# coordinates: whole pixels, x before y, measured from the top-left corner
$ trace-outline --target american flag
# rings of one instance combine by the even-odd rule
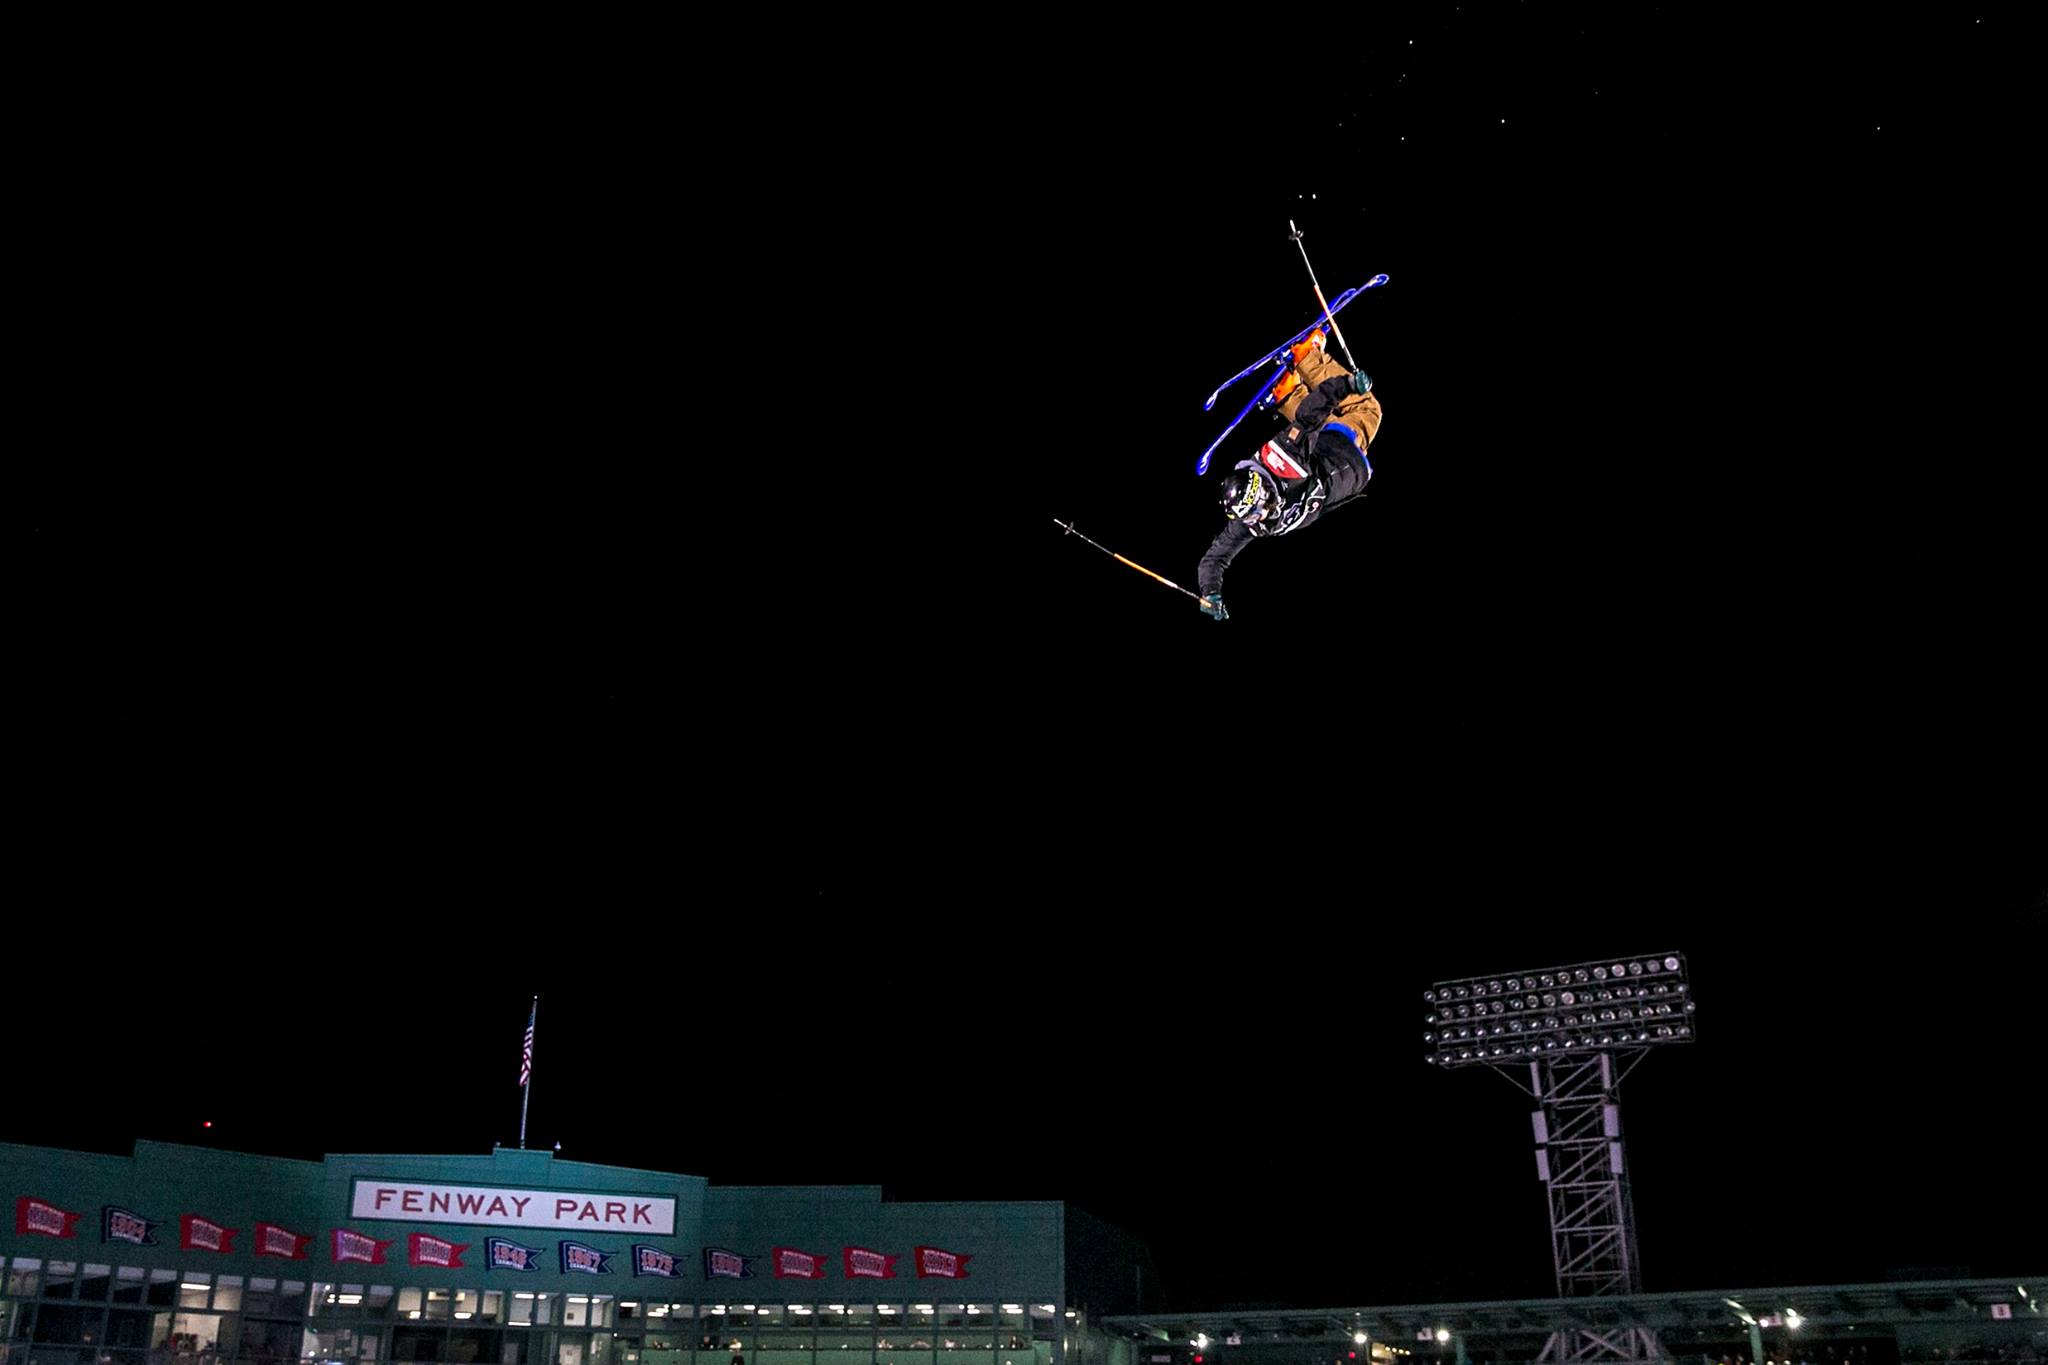
[[[519,1085],[525,1087],[530,1083],[533,1055],[535,1017],[537,1016],[537,999],[529,1018],[529,1023],[524,1038]]]

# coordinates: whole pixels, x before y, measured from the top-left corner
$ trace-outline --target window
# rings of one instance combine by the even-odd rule
[[[820,1355],[830,1353],[833,1359],[830,1365],[866,1365],[875,1343],[874,1310],[872,1305],[826,1305],[819,1310],[817,1317],[817,1350]]]
[[[494,1365],[499,1355],[501,1332],[494,1328],[474,1328],[464,1325],[459,1325],[449,1332],[442,1360],[459,1365]]]
[[[178,1282],[178,1293],[177,1306],[182,1309],[204,1309],[208,1307],[212,1288],[211,1276],[204,1272],[183,1272]]]
[[[743,1324],[752,1315],[742,1315],[735,1312],[705,1319],[702,1323],[700,1351],[725,1351],[730,1354],[743,1354],[754,1347],[754,1333],[751,1327]]]
[[[112,1301],[116,1304],[139,1304],[144,1301],[147,1279],[146,1271],[140,1267],[122,1266],[117,1269],[112,1289]]]
[[[75,1262],[51,1260],[48,1265],[43,1288],[43,1297],[51,1299],[70,1299],[74,1294],[77,1267]]]
[[[365,1293],[362,1309],[366,1317],[381,1321],[391,1319],[396,1291],[392,1285],[369,1285]],[[374,1338],[367,1338],[374,1347]]]
[[[875,1365],[932,1365],[932,1340],[934,1304],[877,1304],[876,1319]]]
[[[358,1335],[355,1328],[328,1326],[306,1334],[315,1362],[319,1365],[342,1365],[356,1358],[358,1351]],[[394,1339],[394,1358],[397,1353]]]
[[[41,1261],[35,1258],[17,1257],[11,1261],[5,1280],[5,1293],[11,1297],[32,1298],[38,1296],[41,1280]]]
[[[213,1306],[216,1311],[238,1312],[242,1309],[244,1280],[241,1276],[221,1275],[216,1282]]]
[[[815,1332],[815,1314],[808,1305],[764,1306],[755,1314],[759,1332],[753,1365],[812,1365],[812,1348]]]
[[[116,1348],[147,1349],[157,1344],[153,1327],[159,1314],[144,1308],[117,1308],[109,1312],[104,1342],[109,1346]]]
[[[993,1347],[1008,1337],[999,1338],[994,1304],[969,1304],[964,1306],[948,1305],[942,1311],[942,1324],[938,1345],[945,1365],[997,1365]]]
[[[242,1360],[260,1365],[280,1365],[298,1358],[302,1329],[295,1323],[244,1320],[242,1337]]]
[[[179,1312],[172,1319],[170,1345],[175,1359],[181,1365],[204,1358],[211,1360],[219,1349],[221,1318],[211,1314]]]
[[[437,1362],[441,1360],[445,1336],[443,1329],[426,1327],[418,1324],[408,1323],[393,1328],[391,1340],[391,1359],[395,1362]]]
[[[310,1309],[309,1288],[307,1283],[293,1280],[282,1280],[279,1286],[280,1299],[288,1301],[286,1305],[291,1316],[301,1317],[308,1316]]]
[[[453,1292],[445,1289],[428,1289],[425,1294],[424,1311],[423,1318],[428,1321],[448,1321],[452,1316]]]
[[[269,1316],[298,1320],[308,1316],[308,1290],[305,1282],[254,1278],[248,1282],[244,1298],[244,1313],[257,1316]]]
[[[103,1310],[93,1306],[44,1303],[36,1312],[33,1340],[38,1343],[62,1345],[88,1345],[98,1343],[102,1330]]]
[[[993,1305],[973,1305],[949,1304],[939,1306],[937,1331],[940,1349],[956,1350],[972,1347],[988,1347],[994,1332]]]
[[[77,1287],[77,1298],[82,1301],[103,1302],[108,1298],[112,1282],[112,1271],[110,1266],[87,1264],[81,1271]]]

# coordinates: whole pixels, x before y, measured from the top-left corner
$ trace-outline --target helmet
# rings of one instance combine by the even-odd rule
[[[1224,475],[1220,490],[1220,502],[1226,517],[1249,525],[1260,521],[1272,507],[1276,496],[1273,482],[1254,465],[1239,465]]]

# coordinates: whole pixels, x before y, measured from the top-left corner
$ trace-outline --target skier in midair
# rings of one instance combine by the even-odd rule
[[[1311,524],[1329,510],[1364,494],[1373,472],[1366,453],[1381,424],[1382,410],[1368,374],[1350,371],[1326,353],[1321,327],[1292,348],[1292,365],[1271,393],[1288,428],[1263,444],[1255,458],[1241,461],[1222,477],[1220,503],[1228,521],[1199,563],[1198,580],[1204,613],[1219,621],[1229,619],[1221,595],[1225,569],[1253,538],[1284,535]]]

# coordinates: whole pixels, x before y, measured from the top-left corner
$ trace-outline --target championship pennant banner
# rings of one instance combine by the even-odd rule
[[[895,1266],[898,1257],[860,1247],[847,1247],[842,1249],[845,1276],[850,1279],[861,1278],[888,1279],[896,1277]]]
[[[954,1279],[969,1278],[965,1263],[972,1258],[971,1254],[958,1254],[932,1247],[919,1246],[914,1249],[918,1278],[936,1277]]]
[[[225,1227],[195,1214],[180,1215],[181,1250],[204,1250],[224,1254],[233,1252],[232,1241],[239,1230]]]
[[[302,1236],[278,1225],[258,1221],[254,1227],[254,1255],[296,1260],[305,1260],[313,1237],[309,1235]]]
[[[755,1276],[754,1259],[726,1249],[706,1247],[703,1253],[705,1278],[749,1279]]]
[[[508,1239],[488,1236],[485,1241],[486,1253],[486,1269],[525,1272],[538,1272],[541,1268],[542,1249],[523,1246]]]
[[[409,1264],[416,1266],[433,1266],[453,1268],[466,1268],[460,1256],[474,1244],[457,1244],[423,1234],[410,1234],[408,1238]]]
[[[565,1273],[581,1273],[595,1275],[611,1274],[610,1259],[617,1252],[607,1252],[575,1242],[564,1241],[559,1244],[561,1271]]]
[[[17,1235],[42,1235],[63,1238],[75,1238],[75,1226],[82,1214],[63,1210],[49,1203],[27,1196],[17,1198],[16,1229]]]
[[[780,1279],[790,1278],[813,1279],[827,1279],[827,1258],[822,1255],[812,1254],[796,1249],[777,1246],[771,1249],[774,1278]]]
[[[105,1205],[103,1209],[102,1242],[123,1242],[138,1246],[158,1246],[154,1233],[160,1222],[112,1205]]]
[[[649,1245],[635,1244],[631,1247],[633,1275],[677,1278],[681,1274],[676,1256]]]
[[[346,1229],[336,1228],[332,1235],[332,1258],[336,1263],[353,1262],[377,1265],[385,1264],[384,1256],[387,1249],[394,1244],[392,1240],[380,1240]]]

